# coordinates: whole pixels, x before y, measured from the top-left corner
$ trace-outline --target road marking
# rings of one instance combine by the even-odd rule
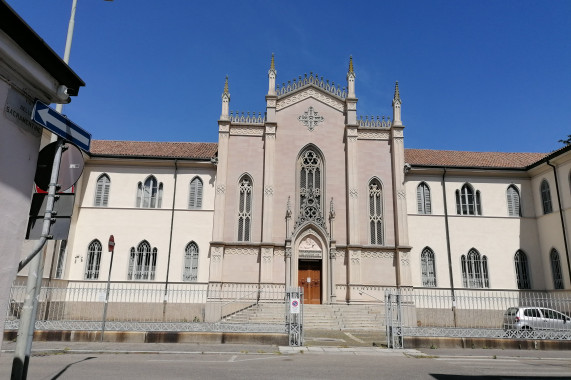
[[[348,336],[350,338],[360,343],[365,343],[364,341],[354,336],[348,332],[344,332],[344,334]]]

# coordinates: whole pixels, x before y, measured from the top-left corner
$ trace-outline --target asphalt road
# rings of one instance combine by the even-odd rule
[[[468,356],[463,350],[432,355],[390,351],[336,352],[302,351],[290,354],[280,353],[279,348],[268,346],[259,352],[248,352],[235,345],[234,351],[202,353],[197,351],[187,353],[165,352],[158,353],[67,352],[56,351],[36,352],[31,359],[28,380],[58,380],[109,379],[132,380],[161,379],[333,379],[426,379],[440,380],[461,379],[473,380],[480,379],[490,380],[495,379],[571,379],[571,354],[566,352],[547,352],[527,351],[525,356],[498,355],[487,349],[484,356],[470,350]],[[0,358],[0,379],[9,379],[13,354],[4,352]]]

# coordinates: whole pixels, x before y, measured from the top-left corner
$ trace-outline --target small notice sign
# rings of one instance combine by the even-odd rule
[[[290,313],[293,314],[299,314],[300,312],[300,299],[298,298],[292,298],[290,302]]]

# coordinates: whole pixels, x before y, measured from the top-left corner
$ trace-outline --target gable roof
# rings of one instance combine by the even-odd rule
[[[96,157],[121,157],[144,158],[186,159],[203,159],[208,160],[216,156],[218,145],[217,143],[174,142],[150,142],[128,141],[100,140],[92,140],[90,151],[90,155]]]
[[[517,153],[495,152],[475,152],[421,149],[405,149],[405,162],[418,166],[458,167],[473,168],[503,168],[514,169],[518,168],[523,169],[548,155],[545,153]]]
[[[424,149],[414,149],[406,148],[405,153],[405,162],[415,166],[443,167],[488,168],[524,169],[550,155],[549,153],[517,153],[495,152],[474,152]],[[218,143],[177,142],[150,142],[103,140],[92,140],[90,155],[94,157],[117,157],[175,159],[200,159],[209,160],[217,155]]]

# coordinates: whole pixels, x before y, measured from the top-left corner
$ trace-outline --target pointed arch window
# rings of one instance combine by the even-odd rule
[[[143,182],[145,183],[140,182],[138,183],[137,196],[137,207],[144,208],[161,208],[162,201],[163,187],[162,182],[158,182],[156,178],[151,175]]]
[[[100,266],[101,258],[102,246],[99,240],[95,239],[89,244],[88,248],[86,264],[85,271],[85,280],[94,280],[98,279],[99,275]]]
[[[561,263],[559,254],[556,249],[552,249],[550,256],[551,265],[554,287],[554,289],[564,289],[562,273]]]
[[[194,241],[190,241],[192,242],[188,243],[185,249],[183,281],[197,281],[198,267],[198,260],[199,254],[198,245]]]
[[[486,255],[482,256],[477,250],[471,249],[467,256],[462,254],[461,259],[463,286],[467,288],[489,288],[489,283],[487,259]]]
[[[434,252],[428,247],[423,249],[421,255],[421,259],[422,281],[422,286],[427,287],[436,287],[435,263],[435,259]]]
[[[324,162],[322,157],[317,148],[311,146],[303,150],[299,156],[297,165],[299,184],[299,213],[296,226],[308,221],[312,221],[324,227],[323,210],[323,191],[322,187],[324,170],[323,169]]]
[[[244,175],[240,180],[239,185],[239,195],[238,230],[238,241],[251,241],[252,206],[252,198],[253,192],[252,179],[248,175]]]
[[[95,197],[94,202],[94,206],[99,207],[107,207],[108,203],[110,187],[110,179],[107,174],[103,174],[98,177],[96,185]]]
[[[543,210],[544,214],[547,214],[552,213],[553,210],[550,192],[550,187],[548,181],[544,179],[541,183],[540,189],[542,202]]]
[[[383,245],[383,206],[382,204],[383,198],[381,182],[377,179],[372,179],[369,183],[369,197],[370,241],[371,244],[379,245]]]
[[[480,191],[474,191],[473,187],[469,184],[464,184],[460,190],[456,190],[457,215],[481,215]]]
[[[431,197],[430,190],[428,186],[425,182],[421,182],[417,188],[417,208],[418,214],[431,214]]]
[[[190,183],[189,201],[188,208],[191,209],[202,209],[203,184],[202,180],[198,177],[194,177]]]
[[[516,186],[510,185],[507,190],[506,196],[507,194],[508,216],[521,216],[520,199],[520,195],[518,190]]]
[[[514,261],[516,273],[517,283],[518,289],[531,289],[530,281],[528,265],[526,254],[522,251],[518,250],[514,257]]]
[[[151,248],[151,246],[145,239],[136,247],[132,247],[130,251],[130,256],[128,274],[128,280],[155,280],[155,275],[157,256],[157,248]]]

